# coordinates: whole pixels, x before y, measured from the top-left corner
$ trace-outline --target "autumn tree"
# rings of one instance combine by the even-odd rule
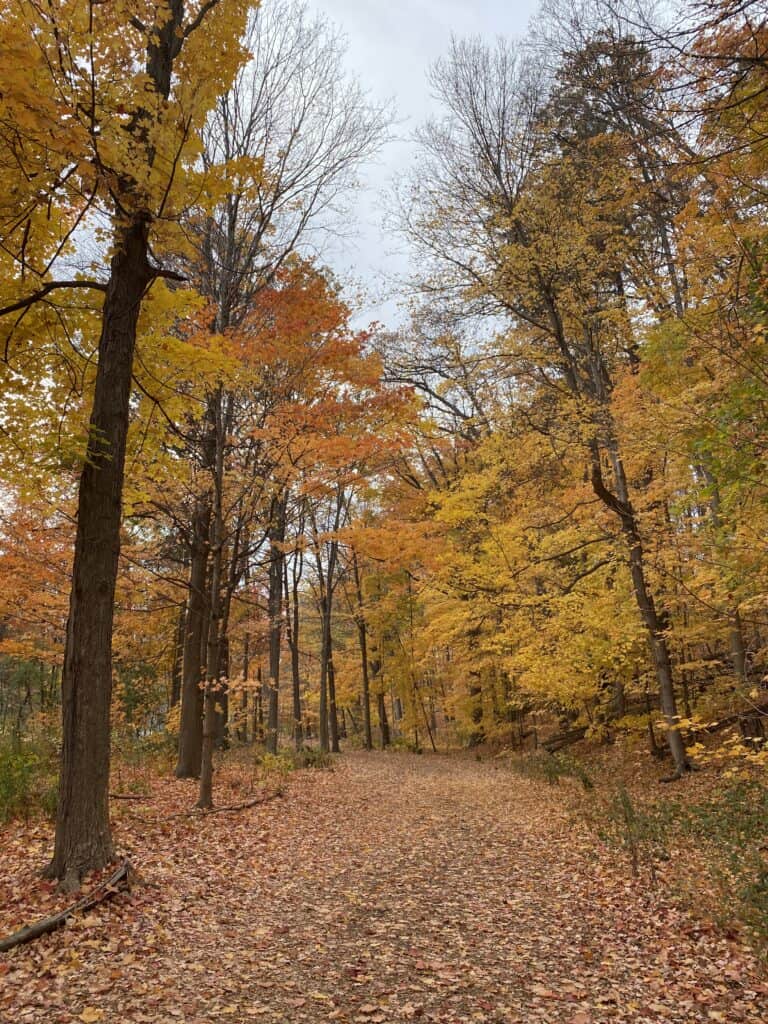
[[[334,229],[354,182],[355,169],[381,145],[390,115],[368,102],[357,85],[342,72],[343,47],[338,33],[322,19],[312,19],[303,4],[287,2],[274,5],[252,18],[245,41],[253,56],[212,113],[205,130],[203,163],[212,167],[224,164],[234,169],[210,210],[195,211],[186,224],[193,252],[188,261],[189,275],[212,304],[211,331],[227,333],[256,322],[253,308],[261,291],[269,288],[295,253]],[[214,576],[206,568],[220,559],[228,537],[247,533],[222,519],[222,473],[228,457],[220,447],[243,427],[235,421],[243,402],[234,401],[224,379],[209,389],[205,414],[183,430],[191,458],[199,463],[201,487],[188,535],[190,546],[188,617],[184,655],[181,727],[177,775],[198,776],[202,746],[200,682],[202,675],[225,703],[219,655],[227,643],[223,634],[203,657],[201,636],[221,632],[222,598],[209,587]],[[275,488],[263,524],[274,552],[270,602],[277,624],[284,594],[282,560],[278,557],[285,497]],[[269,718],[268,745],[276,743],[277,686],[275,641],[265,688]],[[234,563],[247,564],[247,554],[229,546],[230,565],[215,570],[215,579],[232,579]],[[269,478],[269,455],[250,468],[255,477]],[[216,543],[208,543],[212,527],[219,531]],[[219,626],[209,626],[212,609]]]
[[[78,520],[63,680],[63,749],[55,851],[50,870],[67,887],[75,887],[85,871],[105,864],[113,855],[107,804],[113,604],[119,545],[124,460],[137,321],[146,292],[158,278],[178,276],[161,261],[187,202],[200,131],[217,94],[228,86],[242,55],[239,43],[247,5],[235,3],[190,5],[175,0],[159,7],[137,3],[117,12],[105,5],[57,3],[43,10],[32,4],[7,5],[3,12],[3,60],[17,71],[4,88],[3,151],[3,319],[9,326],[9,358],[13,358],[13,341],[35,328],[36,307],[78,290],[103,294],[94,395],[79,491]],[[78,229],[99,208],[109,219],[108,257],[104,277],[63,279],[60,270]],[[192,69],[207,68],[202,81]]]

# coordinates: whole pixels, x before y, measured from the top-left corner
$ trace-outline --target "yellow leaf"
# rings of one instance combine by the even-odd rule
[[[86,1024],[95,1024],[103,1019],[104,1015],[104,1011],[94,1007],[85,1007],[79,1016],[79,1020],[83,1021]]]

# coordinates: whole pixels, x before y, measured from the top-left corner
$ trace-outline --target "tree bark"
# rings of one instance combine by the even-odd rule
[[[336,697],[335,674],[330,626],[329,622],[327,658],[328,664],[328,699],[329,727],[331,752],[340,754],[339,737],[339,726]]]
[[[224,533],[223,509],[224,455],[227,419],[222,401],[222,387],[216,394],[214,419],[215,427],[214,501],[210,540],[211,566],[209,586],[209,614],[206,654],[202,749],[199,794],[196,807],[209,810],[213,804],[213,752],[217,731],[217,707],[222,693],[221,670],[221,622],[223,614],[222,591],[222,576]]]
[[[141,217],[117,233],[117,250],[112,258],[103,311],[95,389],[85,464],[80,478],[75,549],[62,682],[62,751],[54,853],[47,874],[60,880],[64,889],[75,889],[86,872],[105,866],[113,857],[108,808],[112,674],[111,647],[115,591],[120,545],[123,479],[136,330],[141,301],[153,275],[148,260],[148,223]]]
[[[186,621],[186,599],[180,604],[177,622],[177,626],[174,641],[174,653],[171,677],[170,707],[176,707],[180,702],[181,698],[183,657]]]
[[[282,548],[285,538],[286,516],[286,496],[282,495],[272,501],[271,520],[268,536],[270,546],[269,555],[269,580],[268,603],[269,627],[269,673],[266,742],[266,748],[269,753],[276,754],[278,749],[279,729],[279,685],[282,632],[283,592],[283,570],[284,552]]]
[[[641,618],[646,629],[653,665],[659,688],[661,709],[666,723],[666,736],[677,774],[681,775],[691,768],[679,728],[679,718],[665,628],[656,608],[655,603],[646,579],[643,547],[636,516],[629,498],[621,460],[612,452],[612,462],[618,494],[612,494],[605,486],[597,443],[593,442],[591,447],[593,491],[619,517],[628,550],[630,572],[635,596]]]
[[[370,662],[370,667],[371,679],[376,688],[377,712],[380,734],[380,742],[382,750],[391,744],[391,739],[389,723],[386,706],[386,702],[383,683],[380,679],[382,665],[380,658],[376,655],[372,655]]]
[[[370,694],[370,682],[367,643],[367,628],[359,568],[356,554],[353,550],[352,562],[357,604],[357,612],[356,619],[361,659],[362,693],[363,726],[364,732],[364,746],[367,751],[373,748],[371,721]]]
[[[206,633],[206,611],[207,605],[206,588],[208,564],[211,509],[209,495],[197,499],[193,516],[189,588],[182,674],[181,710],[178,757],[175,772],[177,778],[198,778],[200,774],[203,732],[203,646]]]
[[[302,552],[296,551],[293,559],[292,584],[289,590],[287,559],[284,559],[284,582],[286,606],[286,637],[291,655],[292,696],[293,712],[293,738],[296,751],[302,750],[304,741],[302,715],[299,638],[300,628],[299,584],[303,560]]]

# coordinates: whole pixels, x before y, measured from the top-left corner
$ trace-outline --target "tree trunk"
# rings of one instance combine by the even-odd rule
[[[209,586],[209,605],[210,611],[207,635],[202,754],[201,759],[199,795],[196,807],[203,809],[212,808],[213,760],[213,750],[217,732],[218,705],[222,694],[221,669],[221,623],[223,614],[222,591],[222,574],[224,533],[223,510],[224,454],[226,434],[226,419],[222,399],[222,387],[218,388],[214,404],[215,416],[214,506],[210,540],[211,566]]]
[[[283,591],[283,568],[284,552],[282,548],[285,537],[286,515],[286,497],[282,494],[279,499],[274,499],[272,503],[271,523],[268,535],[270,545],[269,558],[269,581],[268,604],[269,626],[269,671],[266,746],[268,752],[276,755],[278,747],[279,717],[279,684],[282,631]]]
[[[679,720],[666,633],[646,580],[643,546],[635,513],[631,503],[621,461],[615,452],[610,452],[617,494],[612,494],[604,484],[598,444],[591,442],[591,469],[593,491],[618,516],[628,549],[630,573],[637,605],[646,630],[654,669],[659,688],[661,709],[666,723],[666,736],[677,774],[681,775],[691,769],[679,728]]]
[[[257,669],[256,680],[257,684],[254,695],[253,718],[253,735],[254,741],[259,743],[263,742],[264,736],[263,701],[262,668],[259,662]]]
[[[215,688],[211,680],[207,679],[205,684],[204,699],[204,713],[200,780],[198,800],[196,806],[202,809],[210,809],[213,805],[213,754],[216,731],[216,695]]]
[[[378,693],[377,698],[377,709],[379,721],[381,744],[381,748],[384,749],[390,745],[391,741],[390,731],[386,708],[385,695],[383,691]]]
[[[330,748],[328,722],[328,670],[330,646],[329,623],[326,615],[323,609],[321,617],[322,625],[321,657],[319,691],[319,718],[318,725],[320,750],[327,753]]]
[[[328,662],[328,699],[329,727],[331,748],[331,752],[340,754],[339,739],[339,727],[336,698],[335,673],[333,659],[332,645],[330,637],[330,624],[329,627]]]
[[[243,683],[243,688],[240,699],[240,704],[239,719],[237,731],[237,736],[239,743],[248,744],[248,687],[250,638],[246,632],[243,641],[242,673]]]
[[[362,701],[364,736],[364,746],[367,751],[373,748],[371,722],[370,695],[370,683],[367,644],[367,629],[361,581],[356,553],[353,552],[352,561],[357,603],[357,611],[356,620],[360,650],[361,660],[362,690]]]
[[[175,707],[180,703],[181,697],[183,658],[186,622],[186,600],[184,600],[179,607],[176,632],[174,639],[174,654],[171,677],[170,707]]]
[[[292,696],[293,712],[293,738],[296,751],[302,750],[304,741],[302,717],[299,635],[300,629],[299,584],[303,559],[300,552],[296,551],[294,555],[292,584],[289,599],[288,570],[287,559],[284,559],[284,582],[286,605],[286,636],[291,655]]]
[[[175,774],[177,778],[198,778],[200,773],[203,733],[203,646],[206,633],[207,606],[206,589],[209,547],[211,508],[209,497],[205,495],[197,500],[193,515],[189,589],[188,597],[182,675],[181,710],[178,756]]]
[[[79,484],[77,526],[62,683],[62,750],[54,854],[47,872],[67,889],[76,888],[85,872],[105,866],[113,857],[108,808],[112,674],[111,647],[115,589],[120,547],[121,507],[136,326],[143,296],[153,274],[148,263],[148,224],[142,217],[119,232],[104,303],[95,388],[86,457]]]
[[[746,651],[741,620],[738,610],[734,609],[729,619],[729,636],[733,668],[738,682],[743,686],[747,686],[749,682]]]
[[[380,741],[382,750],[389,746],[391,742],[390,730],[386,707],[385,695],[382,681],[378,679],[381,671],[381,663],[378,657],[372,657],[370,664],[371,676],[373,681],[377,681],[377,711],[380,733]]]
[[[475,746],[483,742],[485,735],[483,720],[483,692],[482,687],[479,681],[479,673],[471,670],[469,674],[475,681],[469,685],[470,710],[472,726],[468,742],[470,747]]]

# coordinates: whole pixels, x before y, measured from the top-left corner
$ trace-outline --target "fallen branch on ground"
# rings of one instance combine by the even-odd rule
[[[131,815],[130,821],[137,821],[147,824],[157,825],[170,820],[194,817],[201,817],[224,812],[238,812],[285,796],[285,790],[279,789],[271,793],[264,794],[243,803],[212,808],[208,809],[194,808],[168,815],[162,819],[162,822],[158,819],[148,818],[137,815]]]
[[[0,940],[0,952],[6,952],[17,946],[33,940],[64,925],[70,917],[78,913],[89,910],[121,890],[130,888],[130,877],[132,869],[130,863],[126,858],[111,876],[74,904],[59,913],[40,920]]]
[[[234,812],[244,810],[254,806],[268,802],[274,799],[281,798],[284,794],[284,790],[279,789],[271,793],[266,794],[243,803],[235,805],[227,805],[220,807],[214,807],[201,813],[208,814],[226,812]]]

